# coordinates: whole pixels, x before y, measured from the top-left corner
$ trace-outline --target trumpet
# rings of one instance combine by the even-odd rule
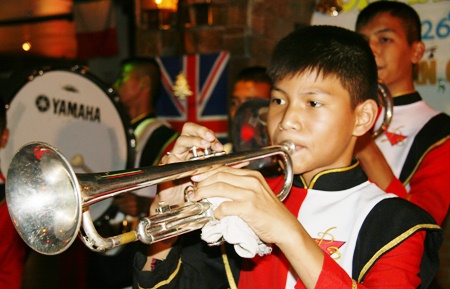
[[[194,160],[164,165],[109,172],[75,174],[70,164],[56,148],[43,142],[34,142],[24,145],[15,155],[8,169],[6,187],[6,200],[11,218],[16,229],[24,241],[34,250],[45,255],[55,255],[66,251],[78,236],[92,251],[101,252],[132,242],[137,241],[149,244],[202,228],[206,223],[214,218],[212,209],[208,201],[192,202],[172,206],[160,203],[155,215],[141,219],[135,230],[115,236],[105,238],[99,235],[90,216],[89,206],[102,200],[113,197],[119,194],[213,170],[225,166],[272,156],[279,156],[284,170],[284,184],[277,196],[281,201],[287,196],[292,185],[293,177],[292,162],[290,156],[294,150],[294,144],[288,140],[279,145],[270,146],[255,150],[227,154],[205,150],[200,156],[193,147]]]
[[[390,124],[393,116],[393,99],[391,94],[389,90],[385,84],[380,80],[379,79],[378,86],[378,93],[379,101],[384,110],[384,116],[381,124],[380,127],[372,132],[372,138],[374,139],[378,137],[386,131]]]

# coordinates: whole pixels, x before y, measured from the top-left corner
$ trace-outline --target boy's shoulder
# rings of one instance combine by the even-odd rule
[[[372,210],[367,217],[365,221],[368,225],[376,225],[374,224],[369,224],[372,222],[379,224],[379,223],[397,221],[405,226],[409,226],[412,224],[422,223],[423,224],[436,224],[436,223],[432,216],[423,209],[407,200],[402,198],[395,197],[393,198],[388,198],[384,199],[377,204]]]
[[[420,275],[423,284],[428,284],[434,274],[427,274],[437,270],[438,262],[438,248],[441,246],[443,238],[443,231],[436,223],[432,216],[421,208],[405,199],[399,198],[389,198],[381,201],[374,207],[365,220],[360,231],[355,249],[352,273],[353,278],[357,278],[363,280],[365,274],[376,261],[386,253],[393,249],[418,231],[427,231],[426,235]]]

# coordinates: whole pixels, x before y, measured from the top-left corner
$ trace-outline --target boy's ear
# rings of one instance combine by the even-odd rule
[[[425,44],[421,41],[415,41],[412,45],[412,52],[411,61],[413,64],[417,64],[422,58],[425,52]]]
[[[363,102],[357,105],[355,109],[355,114],[356,118],[355,121],[355,125],[353,133],[356,136],[362,136],[373,127],[375,121],[378,113],[378,106],[375,101],[370,99]]]

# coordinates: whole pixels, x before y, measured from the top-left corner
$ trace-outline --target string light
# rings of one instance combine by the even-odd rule
[[[31,48],[31,43],[27,41],[22,44],[22,49],[25,51],[29,51]]]

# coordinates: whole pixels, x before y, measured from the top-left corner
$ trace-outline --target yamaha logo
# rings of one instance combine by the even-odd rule
[[[46,112],[50,110],[53,105],[53,114],[61,116],[66,116],[89,121],[97,122],[101,122],[100,112],[100,108],[69,101],[57,99],[50,100],[47,96],[43,95],[39,95],[36,99],[35,103],[37,108],[41,112]]]
[[[45,96],[43,95],[41,95],[36,98],[36,105],[39,111],[42,112],[46,112],[50,107],[50,103],[49,99]]]

